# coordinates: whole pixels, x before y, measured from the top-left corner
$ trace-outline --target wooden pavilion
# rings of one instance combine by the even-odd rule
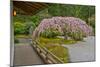
[[[17,12],[17,14],[29,15],[33,15],[37,13],[41,10],[44,9],[49,6],[49,3],[35,2],[21,1],[13,1],[13,9],[15,16]]]

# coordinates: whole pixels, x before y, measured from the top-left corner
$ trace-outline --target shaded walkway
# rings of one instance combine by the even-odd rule
[[[30,42],[30,41],[24,39],[24,40],[21,41],[24,42],[25,41],[25,43],[21,43],[15,44],[15,54],[14,65],[26,65],[39,64],[44,64],[40,57],[39,57],[35,51],[28,42]],[[26,42],[27,41],[27,44]]]
[[[91,36],[92,37],[85,38],[83,42],[82,41],[72,45],[61,45],[64,46],[64,47],[69,49],[70,61],[71,62],[79,62],[90,61],[94,61],[95,59],[95,37]]]

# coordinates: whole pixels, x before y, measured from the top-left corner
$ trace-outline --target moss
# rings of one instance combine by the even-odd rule
[[[73,44],[77,42],[78,41],[72,40],[67,40],[60,38],[45,38],[41,37],[38,39],[41,44],[43,43],[47,44],[47,43],[60,44],[69,44],[67,45],[72,44]]]
[[[66,44],[71,44],[77,42],[75,41],[70,40],[66,40],[59,38],[46,38],[40,37],[38,40],[38,42],[41,47],[45,47],[51,52],[59,58],[65,63],[68,63],[69,61],[69,56],[68,49],[63,47],[60,45],[61,43]]]
[[[47,44],[43,43],[38,45],[42,46],[40,47],[45,47],[46,48],[55,55],[63,61],[64,63],[68,63],[69,61],[69,56],[68,49],[63,47],[58,44],[49,44],[51,43]]]
[[[68,49],[65,48],[61,46],[54,46],[56,47],[52,47],[50,48],[54,48],[50,50],[49,48],[49,50],[59,58],[66,63],[70,61],[69,60]]]

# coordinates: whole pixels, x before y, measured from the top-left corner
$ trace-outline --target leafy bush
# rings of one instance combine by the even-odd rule
[[[19,15],[17,15],[13,17],[14,27],[14,32],[15,36],[17,34],[29,34],[29,30],[30,26],[32,26],[33,25],[31,21],[31,16],[21,15],[17,14]]]
[[[32,16],[31,19],[33,23],[33,27],[36,28],[40,22],[41,18],[40,17],[35,15],[36,16]]]
[[[14,25],[14,34],[16,35],[17,34],[21,34],[25,33],[25,25],[23,23],[19,22],[15,22]]]
[[[52,29],[48,29],[46,30],[42,33],[41,34],[42,37],[51,38],[56,38],[54,37],[58,36],[62,34],[56,30]]]
[[[83,37],[82,32],[73,32],[70,34],[73,39],[76,40],[83,40]]]

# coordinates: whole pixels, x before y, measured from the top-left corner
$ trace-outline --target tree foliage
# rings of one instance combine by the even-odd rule
[[[81,5],[71,5],[67,4],[69,5],[63,4],[55,4],[51,5],[48,9],[49,13],[53,16],[70,16],[80,18],[87,22],[88,24],[88,18],[92,16],[95,12],[95,7],[93,6],[87,6],[83,5],[85,6]]]
[[[81,37],[92,35],[93,33],[92,28],[86,24],[87,23],[82,20],[78,18],[72,17],[52,17],[54,18],[44,19],[43,19],[39,25],[35,30],[33,33],[33,37],[36,38],[41,35],[41,33],[47,37],[50,38],[51,36],[51,38],[56,36],[59,35],[58,33],[60,32],[60,34],[63,33],[61,34],[65,36],[68,35],[68,37],[70,33],[70,37],[73,37],[71,38],[78,40],[83,38]]]
[[[17,34],[21,34],[25,33],[25,25],[19,22],[15,22],[14,25],[14,34],[16,35]]]

